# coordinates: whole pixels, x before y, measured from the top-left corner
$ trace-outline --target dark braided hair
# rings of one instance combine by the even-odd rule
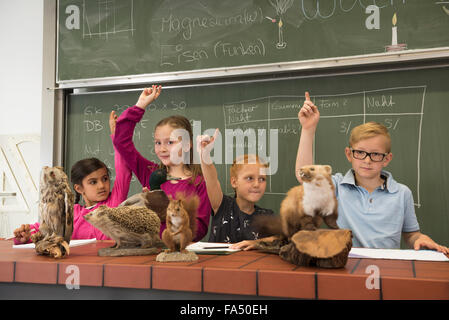
[[[96,158],[88,158],[80,160],[73,165],[71,169],[71,179],[72,185],[79,184],[77,185],[82,185],[82,181],[86,176],[99,169],[104,168],[107,170],[108,177],[110,175],[110,171],[106,165],[100,160]],[[75,201],[76,205],[80,201],[81,195],[75,190],[76,197]]]

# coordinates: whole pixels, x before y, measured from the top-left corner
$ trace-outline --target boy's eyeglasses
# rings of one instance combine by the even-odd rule
[[[384,160],[385,156],[389,155],[387,154],[389,153],[382,153],[372,152],[370,153],[365,151],[359,150],[355,150],[351,148],[350,149],[354,158],[360,160],[364,160],[368,155],[372,161],[375,162],[380,162]]]

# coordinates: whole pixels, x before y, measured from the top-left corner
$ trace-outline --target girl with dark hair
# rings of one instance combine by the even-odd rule
[[[115,161],[116,177],[113,188],[111,189],[109,169],[103,162],[96,158],[83,159],[75,163],[71,169],[71,181],[76,194],[74,209],[74,217],[72,239],[88,239],[107,240],[111,239],[82,218],[87,214],[101,205],[105,205],[109,207],[116,207],[127,198],[132,174],[120,155],[116,150],[115,155]],[[39,228],[39,222],[31,225],[26,224],[14,230],[15,244],[19,244],[29,242],[31,234],[37,232]],[[114,136],[117,117],[114,112],[111,112],[109,121],[111,132],[111,139]],[[78,204],[82,198],[83,204]]]
[[[119,117],[117,123],[116,133],[113,139],[114,147],[122,156],[127,165],[134,173],[144,188],[149,187],[149,177],[157,168],[164,168],[171,179],[161,184],[161,189],[168,195],[176,199],[176,193],[181,192],[187,196],[195,194],[200,198],[197,217],[197,231],[194,241],[199,241],[206,235],[211,213],[211,207],[207,193],[204,179],[199,164],[193,164],[193,138],[192,127],[189,120],[185,116],[176,115],[165,118],[156,124],[154,134],[154,146],[156,155],[160,161],[159,165],[145,158],[137,151],[132,140],[135,126],[142,118],[148,105],[158,98],[161,92],[161,86],[153,86],[149,88],[145,88],[141,94],[135,106],[126,109]],[[185,139],[174,138],[172,134],[176,129],[186,134]],[[166,222],[162,221],[160,232],[162,234],[166,227]],[[190,145],[184,144],[185,140],[189,140]]]

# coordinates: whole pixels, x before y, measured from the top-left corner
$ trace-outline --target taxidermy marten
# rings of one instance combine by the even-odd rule
[[[303,183],[290,189],[287,194],[286,198],[282,201],[280,211],[280,217],[273,218],[267,217],[263,217],[260,219],[255,219],[255,228],[267,234],[275,235],[281,234],[288,239],[300,230],[315,230],[320,227],[323,221],[332,229],[337,229],[339,228],[336,222],[338,215],[338,203],[335,194],[335,189],[331,177],[332,168],[327,165],[309,165],[301,168],[299,173]]]
[[[197,225],[196,220],[197,212],[199,204],[199,197],[195,195],[187,198],[184,194],[177,193],[176,196],[177,200],[171,199],[166,211],[166,228],[162,234],[162,240],[168,248],[167,253],[178,251],[184,253],[186,252],[185,248],[192,241],[196,234]]]

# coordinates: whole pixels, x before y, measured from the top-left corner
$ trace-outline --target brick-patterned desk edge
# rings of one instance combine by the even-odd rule
[[[181,291],[308,299],[439,299],[449,300],[449,262],[439,262],[360,259],[349,259],[344,269],[323,269],[299,267],[283,260],[278,256],[255,251],[237,252],[230,255],[199,255],[199,261],[184,263],[160,263],[155,261],[156,255],[124,257],[97,257],[98,249],[111,246],[114,242],[104,241],[72,248],[69,256],[62,259],[55,259],[37,255],[33,249],[12,249],[12,241],[0,240],[0,282],[10,282],[66,285],[66,280],[73,272],[68,266],[75,265],[79,268],[80,286],[114,287]],[[377,265],[380,275],[379,288],[367,289],[367,281],[373,283],[368,277],[372,275],[368,266]]]

